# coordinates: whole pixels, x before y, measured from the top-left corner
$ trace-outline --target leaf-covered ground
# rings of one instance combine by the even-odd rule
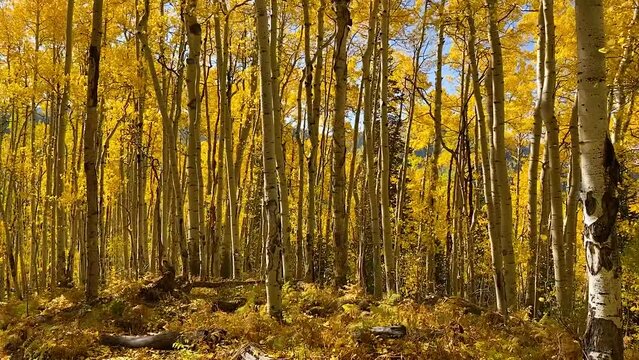
[[[264,289],[260,286],[214,290],[194,289],[190,294],[163,300],[156,304],[145,303],[136,297],[142,283],[131,282],[112,285],[97,304],[87,307],[79,290],[70,290],[30,300],[27,315],[27,303],[15,301],[0,304],[0,354],[12,358],[84,359],[230,359],[243,344],[251,343],[275,358],[300,359],[578,359],[581,353],[578,342],[564,327],[549,319],[530,321],[523,311],[513,314],[506,328],[497,314],[473,306],[458,298],[442,299],[431,305],[395,298],[375,302],[359,295],[355,289],[337,292],[308,285],[287,286],[284,291],[285,323],[281,324],[271,319],[265,311],[264,300]],[[131,334],[149,334],[167,330],[193,332],[200,330],[216,330],[225,336],[215,345],[194,340],[193,344],[176,344],[176,349],[168,351],[112,348],[100,345],[98,339],[100,333]],[[401,339],[382,340],[366,335],[370,326],[404,324],[408,330],[407,336]],[[247,298],[247,304],[232,313],[211,310],[214,299],[230,299],[238,297]],[[638,353],[628,349],[626,358],[636,357]]]

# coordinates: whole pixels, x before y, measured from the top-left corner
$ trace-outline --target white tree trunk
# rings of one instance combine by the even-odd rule
[[[493,144],[495,148],[495,157],[494,161],[497,175],[496,182],[497,187],[496,191],[499,195],[501,222],[501,247],[503,255],[503,268],[505,287],[506,303],[509,307],[516,305],[517,300],[515,259],[512,240],[513,227],[512,220],[512,204],[506,159],[504,139],[505,115],[504,103],[505,99],[503,64],[501,42],[499,35],[497,20],[496,0],[488,0],[489,20],[489,34],[491,49],[491,55],[494,123],[493,128]]]
[[[563,238],[563,203],[561,177],[561,164],[559,142],[559,127],[554,108],[556,81],[555,58],[555,38],[554,7],[553,0],[543,0],[544,25],[545,43],[544,80],[540,106],[541,116],[545,124],[547,141],[546,145],[549,157],[550,177],[551,219],[551,231],[555,292],[561,315],[566,315],[568,310],[568,297],[565,286],[565,262]]]
[[[494,220],[499,217],[495,210],[491,189],[492,179],[489,156],[489,142],[487,131],[486,117],[483,108],[483,102],[479,80],[475,47],[475,26],[472,13],[468,18],[470,34],[468,46],[475,104],[478,118],[479,136],[481,148],[481,159],[484,197],[487,205],[487,211],[489,234],[491,246],[491,256],[493,271],[493,277],[497,309],[506,317],[507,315],[507,307],[505,304],[504,285],[502,272],[503,262],[501,251],[498,223]]]
[[[282,286],[283,282],[282,269],[282,247],[280,210],[278,204],[278,190],[275,153],[275,133],[273,121],[273,101],[272,90],[268,22],[266,5],[264,0],[255,0],[255,7],[257,22],[257,33],[259,52],[260,78],[261,82],[262,127],[262,148],[264,180],[264,206],[266,211],[267,219],[266,268],[266,283],[267,305],[269,314],[278,320],[282,320]]]
[[[584,246],[586,254],[588,277],[588,319],[586,332],[584,338],[586,355],[590,359],[623,359],[622,313],[621,294],[621,267],[619,249],[614,227],[618,210],[617,186],[620,174],[613,146],[608,136],[608,127],[606,109],[606,88],[605,55],[599,51],[605,45],[603,5],[601,0],[576,0],[576,21],[578,52],[578,75],[579,129],[582,183],[581,198],[584,205]]]

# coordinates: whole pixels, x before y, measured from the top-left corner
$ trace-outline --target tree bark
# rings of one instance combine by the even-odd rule
[[[199,255],[200,227],[200,210],[201,206],[199,192],[200,188],[198,171],[199,167],[197,163],[199,158],[197,152],[200,139],[200,104],[199,83],[201,36],[201,26],[198,22],[195,12],[197,8],[197,0],[189,0],[182,14],[185,28],[187,29],[187,37],[189,48],[188,56],[186,60],[186,68],[187,72],[186,79],[188,98],[189,133],[188,140],[187,170],[188,194],[189,233],[190,273],[199,277],[201,264]]]
[[[525,305],[529,307],[534,311],[537,298],[536,293],[535,276],[536,250],[538,238],[538,213],[537,209],[538,205],[538,186],[539,164],[542,125],[541,112],[541,95],[543,92],[545,73],[545,69],[543,65],[545,60],[545,49],[544,14],[541,7],[538,16],[538,39],[537,62],[537,87],[538,97],[535,107],[533,117],[534,121],[533,126],[533,138],[530,151],[528,175],[528,212],[529,216],[528,229],[528,246],[529,256],[527,264]]]
[[[509,184],[508,169],[506,161],[504,138],[505,116],[505,106],[504,75],[501,43],[497,20],[496,0],[488,0],[489,24],[489,36],[491,51],[492,83],[493,93],[493,145],[495,149],[495,157],[494,162],[496,170],[496,191],[499,195],[501,224],[501,250],[503,254],[503,267],[505,295],[505,303],[509,306],[516,306],[517,302],[516,276],[515,259],[512,238],[512,202]]]
[[[566,214],[563,231],[564,235],[565,271],[565,293],[568,298],[568,311],[573,309],[575,297],[575,256],[577,228],[577,210],[581,178],[579,146],[578,109],[577,104],[579,99],[576,99],[572,109],[569,133],[571,140],[569,189],[566,205]]]
[[[623,47],[623,53],[613,80],[612,89],[613,102],[612,111],[613,124],[614,130],[611,139],[614,145],[623,141],[624,133],[623,125],[624,119],[624,113],[627,102],[626,91],[626,72],[633,59],[633,51],[637,40],[635,26],[639,18],[639,7],[635,4],[634,9],[634,13],[631,21],[628,25],[628,29]]]
[[[255,5],[259,54],[261,89],[262,121],[262,150],[264,181],[264,205],[267,217],[266,272],[266,282],[267,306],[269,314],[277,320],[282,320],[282,286],[283,282],[282,267],[282,238],[280,213],[278,203],[276,163],[275,154],[275,131],[273,121],[273,114],[272,77],[269,41],[267,11],[265,0],[256,0]]]
[[[384,261],[386,284],[386,291],[390,294],[396,292],[395,275],[395,263],[393,247],[391,235],[389,191],[390,183],[390,160],[388,138],[388,107],[389,77],[390,73],[389,66],[389,53],[388,49],[389,45],[390,17],[390,0],[384,0],[382,3],[382,17],[381,36],[382,58],[381,99],[381,113],[380,136],[381,158],[380,184],[381,196],[382,237],[384,253]]]
[[[289,199],[288,180],[286,176],[286,171],[284,151],[282,141],[282,107],[280,93],[280,78],[278,50],[279,48],[278,23],[279,9],[278,0],[271,0],[270,45],[272,89],[273,103],[273,121],[274,126],[276,167],[278,176],[279,203],[281,215],[282,246],[283,256],[282,262],[284,279],[290,279],[291,272],[290,249],[290,218]]]
[[[188,279],[189,273],[189,255],[184,232],[184,221],[182,208],[183,204],[183,199],[178,170],[178,163],[176,147],[176,137],[174,131],[174,127],[168,113],[166,97],[158,78],[153,57],[148,44],[147,26],[149,14],[149,0],[145,0],[145,11],[138,25],[138,30],[137,35],[140,39],[143,51],[151,77],[162,120],[163,128],[163,138],[167,139],[165,146],[168,146],[169,165],[170,169],[166,169],[170,174],[175,200],[174,206],[176,217],[174,227],[178,235],[176,240],[179,244],[183,275]],[[177,92],[181,93],[178,86]],[[178,78],[178,84],[182,82]]]
[[[615,225],[619,204],[617,189],[620,172],[613,145],[608,136],[608,127],[606,115],[606,80],[605,55],[599,51],[605,44],[603,5],[601,0],[576,0],[576,21],[578,52],[578,61],[579,142],[582,182],[581,189],[584,219],[584,246],[586,254],[588,281],[588,319],[584,340],[587,359],[623,359],[622,305],[621,300],[621,272],[620,251],[615,232]]]
[[[98,227],[98,189],[96,165],[98,145],[97,141],[98,123],[98,86],[100,66],[100,55],[102,35],[102,18],[103,0],[94,0],[92,12],[93,16],[91,37],[88,54],[87,95],[87,116],[85,125],[84,146],[84,168],[86,176],[87,226],[87,235],[86,239],[87,247],[87,281],[85,291],[87,300],[92,301],[96,299],[98,294],[99,276]]]
[[[555,32],[553,0],[543,0],[545,47],[545,65],[543,91],[541,93],[540,113],[545,125],[547,141],[547,150],[549,155],[551,206],[551,234],[552,242],[555,288],[555,293],[561,314],[566,315],[569,307],[565,284],[565,262],[563,238],[563,208],[561,180],[561,168],[559,142],[559,127],[554,108],[556,82],[555,57]]]
[[[373,108],[374,104],[373,77],[371,73],[371,60],[375,47],[377,35],[377,23],[380,0],[373,0],[370,14],[366,49],[362,61],[362,78],[364,82],[364,114],[363,118],[365,137],[365,144],[364,149],[366,157],[367,172],[366,174],[367,178],[366,182],[369,198],[370,219],[373,250],[374,297],[381,298],[382,290],[382,283],[381,268],[378,266],[379,262],[380,231],[379,226],[379,206],[375,181],[376,174],[374,148],[373,133]]]
[[[346,285],[347,261],[347,250],[348,232],[345,196],[346,184],[345,165],[346,155],[345,132],[344,124],[345,120],[347,85],[347,45],[349,29],[351,22],[349,6],[351,0],[335,0],[335,10],[337,15],[334,60],[334,70],[336,79],[335,98],[335,113],[333,119],[333,145],[332,152],[333,156],[332,173],[333,208],[333,237],[335,249],[335,256],[334,260],[335,268],[335,286],[339,288]]]

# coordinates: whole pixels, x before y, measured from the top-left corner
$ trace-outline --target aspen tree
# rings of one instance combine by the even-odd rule
[[[546,45],[545,44],[544,17],[543,6],[541,3],[538,15],[537,83],[537,92],[538,96],[535,106],[533,116],[533,138],[530,147],[529,165],[528,174],[528,212],[529,216],[528,229],[528,246],[529,256],[527,264],[525,305],[533,309],[537,300],[535,281],[535,272],[536,250],[538,238],[538,213],[537,209],[538,199],[538,188],[539,160],[540,153],[542,125],[541,110],[541,94],[543,93],[545,68],[544,67]]]
[[[100,53],[101,49],[103,0],[94,0],[92,14],[92,26],[91,37],[88,54],[87,95],[86,116],[84,142],[84,167],[86,175],[87,229],[87,281],[85,291],[87,300],[92,301],[96,299],[98,294],[99,276],[98,227],[98,189],[96,165],[97,157],[98,105],[98,86],[100,67]]]
[[[390,183],[390,160],[388,138],[388,116],[389,68],[389,53],[388,49],[389,45],[390,17],[390,0],[382,0],[382,9],[381,43],[382,51],[381,98],[381,122],[380,127],[381,167],[380,176],[382,231],[382,237],[384,253],[384,262],[387,293],[392,293],[397,291],[395,285],[395,263],[394,254],[391,236],[390,211],[389,189]]]
[[[555,92],[556,84],[554,7],[553,0],[543,0],[544,26],[545,41],[544,80],[540,103],[540,113],[546,128],[547,149],[549,157],[550,176],[551,212],[551,233],[554,269],[555,291],[561,314],[565,315],[568,310],[568,297],[565,285],[565,262],[563,238],[563,204],[562,197],[560,151],[559,146],[559,128],[554,109]]]
[[[290,268],[290,219],[288,180],[285,174],[285,159],[282,141],[282,108],[280,92],[280,78],[278,50],[279,46],[278,27],[278,21],[279,11],[278,0],[271,0],[270,45],[272,87],[274,128],[275,134],[275,151],[278,180],[279,199],[282,225],[281,226],[282,235],[283,267],[284,278],[289,279],[292,273]]]
[[[315,211],[315,188],[317,173],[317,157],[318,147],[321,94],[323,59],[324,14],[325,8],[325,0],[320,0],[320,3],[317,15],[317,36],[315,73],[311,76],[312,64],[310,57],[306,61],[306,80],[310,83],[311,77],[313,81],[312,90],[312,109],[307,115],[307,119],[309,123],[309,135],[311,146],[310,155],[308,161],[308,205],[307,232],[305,248],[306,252],[305,277],[306,281],[314,281],[316,276],[314,269],[315,259],[314,249],[316,226],[317,221]],[[307,82],[307,106],[310,101],[309,91]],[[305,26],[305,31],[310,32],[310,22],[309,26]],[[305,3],[305,11],[308,11],[308,4]]]
[[[302,89],[304,88],[305,78],[302,78],[299,83],[297,97],[297,125],[295,134],[295,138],[298,148],[298,194],[296,236],[296,254],[295,279],[302,279],[304,274],[304,270],[303,266],[304,262],[303,255],[303,243],[304,239],[303,234],[303,215],[304,195],[305,153],[304,146],[303,121],[304,121],[302,109]]]
[[[276,162],[275,155],[275,137],[273,119],[273,102],[271,76],[271,60],[269,42],[269,28],[265,0],[256,0],[255,5],[260,72],[261,88],[262,120],[262,152],[264,180],[264,205],[267,221],[266,264],[266,283],[267,305],[269,314],[277,320],[282,320],[282,286],[283,282],[282,271],[282,238],[280,214],[278,203]]]
[[[138,36],[142,45],[142,49],[152,81],[155,94],[162,119],[163,138],[166,138],[166,145],[168,146],[169,164],[169,169],[173,192],[175,196],[173,206],[176,214],[174,227],[177,233],[177,243],[179,246],[183,275],[188,278],[189,274],[189,255],[184,232],[184,221],[182,208],[183,202],[182,189],[178,172],[178,163],[176,147],[176,139],[175,130],[167,108],[167,102],[165,92],[162,88],[155,68],[155,64],[150,48],[149,50],[147,28],[149,13],[149,0],[144,0],[145,10],[138,24],[137,36]],[[180,78],[176,89],[176,93],[181,94]],[[180,95],[175,97],[180,100]]]
[[[55,132],[56,144],[54,174],[55,183],[54,188],[54,196],[58,199],[55,204],[56,208],[56,223],[58,226],[56,230],[58,243],[57,248],[62,247],[64,256],[64,243],[66,243],[66,225],[65,220],[66,216],[64,207],[60,205],[60,198],[64,192],[64,181],[66,152],[65,141],[66,127],[68,120],[68,113],[67,109],[69,101],[70,85],[70,76],[73,54],[73,26],[74,0],[68,0],[67,5],[67,21],[65,35],[64,88],[62,96],[60,114]],[[46,273],[46,266],[42,269],[44,276],[42,281],[45,285]],[[60,271],[58,268],[58,278],[60,278]]]
[[[623,47],[623,53],[613,80],[612,88],[613,104],[612,108],[613,128],[613,132],[611,135],[611,140],[615,145],[623,140],[624,130],[623,124],[624,122],[624,113],[627,102],[626,85],[626,72],[629,66],[633,61],[633,50],[637,44],[636,25],[639,19],[639,6],[635,5],[632,19],[628,25],[625,39]]]
[[[187,172],[189,215],[189,234],[190,272],[194,275],[199,275],[201,264],[199,254],[200,226],[200,205],[198,165],[197,145],[200,141],[200,106],[199,81],[201,38],[201,26],[196,18],[197,0],[188,0],[182,15],[187,34],[187,38],[189,49],[188,56],[186,60],[186,79],[188,98],[189,129],[187,163]]]
[[[373,257],[374,293],[375,297],[381,297],[382,289],[382,282],[381,269],[379,266],[379,248],[381,241],[379,225],[379,206],[376,187],[375,186],[375,175],[376,171],[375,167],[373,133],[373,111],[375,96],[374,97],[373,80],[374,75],[371,72],[371,58],[374,52],[377,35],[377,23],[380,0],[373,0],[369,17],[367,41],[367,45],[362,60],[362,78],[364,82],[364,114],[363,118],[365,138],[365,144],[364,149],[366,156],[367,173],[366,174],[367,179],[366,182],[369,199],[370,217],[373,251]]]
[[[617,194],[617,187],[620,176],[620,169],[611,140],[608,136],[608,126],[606,112],[606,80],[605,55],[599,50],[605,47],[603,5],[601,0],[576,0],[576,26],[578,53],[578,102],[581,173],[581,198],[583,205],[584,227],[584,245],[586,256],[588,283],[588,316],[586,330],[584,337],[584,349],[587,359],[623,359],[622,305],[621,300],[621,266],[618,240],[615,231],[615,226],[619,205]]]
[[[310,9],[309,0],[302,0],[304,28],[304,55],[305,65],[304,69],[305,119],[308,128],[311,145],[311,151],[307,161],[308,165],[308,188],[307,223],[306,236],[303,248],[304,250],[304,279],[307,281],[312,281],[314,277],[313,272],[313,264],[314,260],[313,251],[313,241],[315,228],[314,199],[314,189],[315,163],[317,143],[317,128],[315,125],[313,111],[313,60],[311,56],[310,40],[311,30]],[[320,56],[321,48],[317,50]]]
[[[335,286],[339,288],[346,285],[347,259],[347,242],[348,238],[347,219],[345,196],[346,177],[345,170],[346,151],[344,127],[346,104],[347,80],[347,46],[348,36],[351,20],[349,6],[351,0],[335,0],[334,5],[337,16],[334,58],[334,70],[336,79],[335,96],[335,113],[333,119],[333,146],[332,151],[333,155],[332,170],[333,212],[333,237],[335,249]]]
[[[233,155],[233,130],[229,106],[227,77],[228,63],[228,55],[226,47],[226,42],[222,39],[219,15],[217,12],[214,16],[215,32],[215,39],[218,88],[218,94],[220,101],[220,118],[222,119],[223,141],[224,149],[225,179],[228,191],[228,197],[230,210],[228,219],[231,221],[228,223],[231,239],[230,244],[231,259],[230,257],[231,272],[232,278],[240,277],[239,242],[237,204],[237,183]],[[226,39],[226,21],[225,26],[224,39]],[[236,162],[242,160],[237,157]]]
[[[436,59],[434,112],[433,116],[434,126],[434,140],[432,157],[430,159],[430,169],[429,188],[427,195],[426,202],[431,209],[435,210],[436,198],[436,191],[439,180],[439,159],[442,148],[442,80],[443,56],[443,51],[445,43],[445,27],[444,18],[445,0],[442,0],[438,7],[438,25]],[[436,267],[435,260],[435,247],[438,242],[437,236],[435,228],[437,215],[434,211],[431,212],[428,225],[431,236],[427,246],[427,281],[429,282],[431,291],[435,291],[435,271]]]
[[[409,167],[409,156],[411,132],[415,115],[416,95],[418,91],[418,79],[422,59],[422,55],[427,27],[427,20],[428,1],[425,1],[422,16],[423,19],[419,31],[420,36],[415,49],[412,62],[413,70],[411,77],[411,88],[409,97],[408,122],[402,159],[402,163],[400,171],[398,187],[398,196],[395,219],[395,241],[396,265],[396,274],[399,278],[399,261],[397,258],[399,247],[399,238],[401,234],[401,230],[404,204],[406,196],[406,183],[407,171]]]
[[[508,168],[506,162],[504,135],[505,120],[504,77],[501,41],[497,24],[496,0],[488,0],[489,24],[489,36],[491,52],[492,82],[493,100],[493,145],[495,149],[495,156],[494,160],[496,176],[493,180],[496,186],[496,191],[499,196],[501,224],[501,250],[503,254],[503,265],[505,296],[505,303],[509,306],[515,306],[517,302],[517,291],[515,281],[515,260],[512,239],[513,228],[512,223],[512,203],[509,185]]]
[[[575,275],[575,255],[577,228],[577,208],[578,204],[581,179],[579,144],[578,113],[578,99],[576,99],[571,112],[570,129],[569,127],[570,139],[570,165],[569,188],[566,204],[566,214],[563,231],[564,235],[565,273],[565,293],[568,297],[568,310],[572,310],[575,297],[574,291]]]

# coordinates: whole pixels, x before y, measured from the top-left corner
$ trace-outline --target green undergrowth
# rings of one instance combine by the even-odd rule
[[[90,306],[84,304],[80,290],[68,290],[30,300],[28,315],[25,302],[12,301],[0,304],[0,354],[12,358],[71,359],[229,359],[243,344],[252,343],[274,358],[303,359],[579,359],[581,354],[578,342],[563,326],[549,318],[532,322],[523,311],[513,313],[506,327],[499,316],[488,310],[478,311],[460,298],[443,299],[432,305],[420,304],[394,296],[378,302],[361,295],[356,288],[336,291],[305,284],[285,285],[284,292],[285,321],[280,324],[266,314],[264,288],[260,286],[220,289],[194,289],[190,294],[163,300],[156,304],[144,303],[136,297],[142,282],[117,282],[104,291],[99,302]],[[216,345],[201,343],[176,345],[173,351],[136,350],[113,348],[97,344],[99,333],[130,334],[146,334],[169,330],[192,332],[203,329],[210,330],[221,329],[225,331],[224,339]],[[383,340],[367,335],[369,327],[402,324],[408,329],[405,338]],[[212,300],[246,297],[247,303],[233,313],[215,312],[211,309]],[[636,358],[637,352],[628,349],[626,358]]]

